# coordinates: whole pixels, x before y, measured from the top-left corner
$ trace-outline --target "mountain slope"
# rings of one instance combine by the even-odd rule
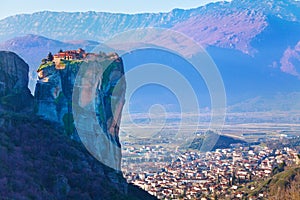
[[[243,140],[241,140],[237,138],[230,137],[225,135],[218,135],[218,134],[211,131],[208,131],[208,132],[200,134],[200,136],[195,137],[195,138],[190,145],[189,148],[203,151],[214,151],[217,149],[224,149],[229,148],[234,144],[243,144],[248,143]],[[206,150],[204,146],[208,146],[210,147]],[[207,144],[215,144],[212,146],[210,146]],[[214,141],[217,140],[216,142]]]
[[[300,170],[299,166],[294,166],[270,177],[265,180],[256,182],[255,181],[249,184],[251,186],[241,188],[240,190],[245,192],[247,197],[258,198],[259,194],[263,194],[269,199],[273,199],[294,200],[298,200],[300,197],[299,193],[300,185]],[[252,186],[256,187],[252,191],[248,189]]]
[[[300,105],[299,101],[300,93],[288,93],[286,94],[279,94],[272,96],[267,96],[261,97],[263,96],[258,96],[254,98],[246,100],[240,103],[235,104],[231,106],[227,109],[231,112],[242,112],[269,111],[299,111],[300,109]]]
[[[266,18],[270,16],[274,16],[287,21],[299,22],[299,2],[291,0],[271,1],[246,1],[234,0],[231,2],[222,2],[214,3],[194,9],[187,10],[175,9],[168,13],[151,13],[130,15],[128,14],[120,14],[89,12],[82,13],[50,12],[47,11],[35,13],[30,15],[26,14],[9,17],[0,21],[0,40],[6,40],[10,38],[26,34],[36,34],[60,40],[76,40],[85,39],[101,41],[108,39],[118,33],[134,29],[150,27],[170,28],[184,33],[205,45],[216,45],[222,47],[235,48],[248,53],[251,49],[250,43],[253,38],[264,30],[268,25]]]
[[[85,148],[77,142],[73,141],[63,134],[61,130],[57,129],[56,125],[36,117],[35,115],[8,113],[1,113],[0,118],[0,156],[0,196],[5,199],[21,199],[25,198],[36,199],[122,199],[153,199],[150,195],[131,185],[127,185],[126,180],[118,173],[102,164],[89,154]]]

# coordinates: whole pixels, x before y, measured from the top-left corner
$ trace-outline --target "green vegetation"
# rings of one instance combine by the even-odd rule
[[[0,98],[0,104],[4,106],[6,108],[12,111],[19,111],[29,106],[26,102],[26,101],[31,99],[32,97],[28,94],[25,93],[23,94],[17,92],[13,92],[5,96],[1,97]]]
[[[71,113],[66,113],[63,117],[64,128],[67,135],[70,136],[74,133],[75,129],[74,121],[73,116],[73,114]]]
[[[18,94],[13,94],[13,93],[6,96],[2,97],[1,96],[0,102],[1,104],[9,107],[14,110],[16,110],[16,107],[18,107]]]
[[[194,139],[190,146],[191,149],[196,149],[201,150],[201,149],[205,142],[205,145],[210,144],[214,145],[212,149],[211,150],[221,149],[228,148],[233,144],[243,143],[247,143],[245,141],[238,139],[233,138],[228,136],[223,135],[219,135],[216,133],[212,131],[207,131],[204,135],[204,133]],[[217,141],[214,140],[218,139],[217,140]]]
[[[300,150],[300,137],[296,137],[292,138],[284,138],[276,141],[272,140],[266,142],[267,147],[271,149],[283,149],[284,147],[295,148]]]
[[[297,173],[300,173],[300,167],[295,167],[297,168],[294,168],[284,171],[280,173],[279,173],[272,178],[272,184],[273,184],[278,187],[286,187],[289,183],[292,179],[293,180]],[[284,185],[279,184],[281,183],[284,183]]]
[[[53,61],[54,58],[51,52],[49,52],[47,56],[47,60],[49,61]]]
[[[102,66],[107,66],[107,67],[104,72],[102,76],[102,83],[101,88],[103,89],[107,88],[108,85],[110,81],[110,75],[115,68],[117,67],[115,63],[113,63],[110,61],[107,60],[101,63]]]
[[[280,163],[278,167],[277,165],[277,167],[273,168],[272,173],[274,175],[279,174],[277,173],[283,172],[285,167],[286,167],[286,163],[284,162],[282,163]]]
[[[77,73],[82,63],[83,65],[84,61],[82,60],[61,60],[60,63],[60,67],[64,69],[66,68],[70,69],[73,73]]]
[[[81,60],[70,60],[72,61],[67,61],[72,65],[79,65],[83,63],[85,61]]]
[[[100,106],[99,104],[99,116],[101,123],[104,123],[105,121],[105,112],[104,114],[105,111],[103,107],[103,106],[102,102]]]
[[[61,196],[61,199],[118,199],[122,200],[149,199],[154,199],[144,191],[135,186],[127,184],[121,173],[116,172],[112,169],[102,164],[89,154],[87,150],[79,143],[72,140],[63,134],[62,130],[57,125],[33,115],[10,112],[1,112],[0,119],[3,123],[0,127],[1,134],[0,141],[0,150],[1,154],[0,163],[0,173],[2,176],[2,184],[0,188],[0,199],[19,199],[22,197],[29,199],[56,199]],[[128,187],[128,192],[121,190]],[[114,178],[115,182],[112,181],[110,177]]]
[[[64,98],[64,96],[63,92],[60,92],[58,96],[56,97],[54,101],[55,101],[56,105],[57,104],[62,100],[60,99]]]
[[[291,199],[299,200],[296,198],[288,197],[288,195],[292,195],[287,191],[292,190],[294,190],[296,186],[297,188],[298,186],[297,191],[299,191],[300,184],[300,167],[296,166],[298,167],[293,167],[282,171],[262,181],[257,182],[255,181],[246,185],[246,186],[240,189],[240,191],[242,191],[246,193],[248,197],[253,196],[258,196],[258,194],[263,193],[267,193],[270,198],[271,199],[280,193],[283,196],[279,199],[286,199],[293,200]],[[285,163],[280,164],[275,171],[277,171],[281,170],[285,167]],[[251,186],[255,187],[255,189],[251,191],[249,188],[253,187]]]
[[[47,61],[49,62],[42,63],[39,67],[37,71],[43,70],[44,69],[48,67],[55,67],[55,63],[51,62],[53,61]]]

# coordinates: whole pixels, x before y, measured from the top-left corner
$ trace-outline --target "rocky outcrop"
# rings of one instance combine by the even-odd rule
[[[110,167],[120,171],[121,153],[121,147],[118,134],[122,108],[124,103],[125,85],[124,72],[122,59],[115,54],[108,55],[104,54],[98,55],[94,55],[84,60],[61,60],[59,64],[52,62],[46,62],[41,65],[38,70],[38,79],[35,91],[35,111],[37,115],[56,123],[64,128],[65,133],[75,140],[81,140],[91,153],[99,160]],[[77,95],[72,95],[75,87]],[[77,106],[73,113],[74,104]],[[88,86],[87,90],[83,89]],[[75,111],[76,116],[73,116]]]
[[[25,62],[29,65],[29,82],[28,86],[32,93],[34,93],[36,82],[37,75],[36,71],[36,67],[40,64],[41,58],[49,53],[49,51],[53,52],[57,52],[61,49],[77,49],[80,47],[85,49],[89,51],[99,45],[99,43],[92,41],[73,41],[63,42],[46,38],[45,37],[31,34],[26,35],[15,38],[13,38],[1,44],[0,45],[0,49],[3,50],[11,51],[16,53],[23,58]]]
[[[33,98],[28,88],[28,77],[29,67],[19,56],[12,52],[4,51],[0,51],[0,109],[19,112],[20,111],[29,111],[32,107]]]
[[[133,199],[156,199],[146,192],[132,185],[127,184],[121,173],[110,168],[97,161],[81,144],[71,139],[63,134],[66,130],[56,125],[63,124],[57,117],[57,111],[53,112],[56,116],[50,116],[50,109],[62,107],[61,108],[68,111],[66,107],[70,101],[72,90],[68,91],[71,87],[66,80],[74,81],[76,73],[76,71],[69,71],[80,66],[75,63],[66,63],[65,69],[57,70],[49,62],[49,65],[42,65],[40,69],[41,73],[37,85],[36,110],[38,114],[50,120],[44,120],[37,116],[32,112],[28,112],[33,101],[32,97],[27,87],[28,79],[28,65],[19,57],[15,54],[10,52],[0,52],[0,82],[1,80],[0,108],[0,199],[118,199],[122,200]],[[122,60],[118,58],[112,62],[107,72],[111,76],[105,76],[107,81],[103,84],[103,88],[110,88],[114,82],[118,69],[123,72]],[[110,99],[108,90],[103,91],[103,98],[106,102]],[[109,112],[106,114],[102,113],[102,117],[109,119]],[[13,105],[24,106],[24,109],[19,109]],[[106,127],[111,127],[112,123],[108,122]],[[103,128],[102,133],[107,130],[110,128]],[[56,104],[52,104],[53,100],[57,100]],[[72,113],[65,112],[67,116]],[[58,91],[60,95],[55,95]],[[2,101],[9,100],[7,103]]]

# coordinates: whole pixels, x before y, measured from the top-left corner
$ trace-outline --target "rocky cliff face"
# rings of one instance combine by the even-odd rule
[[[27,86],[28,84],[28,75],[29,67],[19,56],[14,53],[5,51],[0,51],[0,109],[18,111],[24,111],[30,109],[32,105],[33,100],[29,90]]]
[[[43,120],[31,111],[33,99],[27,87],[28,79],[28,66],[19,56],[11,52],[0,52],[0,157],[0,199],[118,199],[122,200],[133,199],[155,199],[146,192],[132,185],[128,185],[120,173],[100,163],[79,143],[64,135],[67,130],[56,125],[63,123],[58,113],[63,114],[63,109],[68,117],[68,105],[72,91],[72,87],[67,83],[73,83],[76,74],[76,70],[80,63],[67,63],[64,69],[57,70],[51,65],[42,65],[40,69],[36,101],[38,114],[50,120]],[[112,60],[108,74],[112,75],[119,70],[123,69],[122,60],[118,58],[117,61]],[[103,88],[110,88],[115,76],[105,76],[107,81]],[[62,107],[60,111],[50,112],[50,109]],[[102,113],[102,117],[108,117],[110,112],[106,114]],[[103,100],[108,101],[109,97],[104,95]],[[103,90],[102,94],[111,94],[107,91]]]
[[[119,138],[118,134],[122,108],[124,103],[125,85],[124,72],[122,59],[113,54],[111,56],[103,55],[94,56],[85,60],[61,60],[59,64],[52,62],[43,63],[38,70],[38,79],[35,91],[35,111],[37,115],[56,123],[63,127],[66,134],[76,140],[81,140],[86,146],[92,154],[105,164],[117,170],[120,170],[121,152]],[[87,83],[82,82],[77,75],[81,69],[84,69],[84,74],[89,76]],[[73,116],[73,110],[74,104],[77,105],[76,111],[88,109],[88,111]],[[89,138],[85,133],[90,133],[98,138]],[[90,94],[82,88],[88,85],[88,90],[92,90]],[[77,89],[77,96],[73,97],[73,88]],[[97,116],[94,119],[87,115]],[[72,101],[76,98],[76,103]],[[91,80],[97,80],[92,83]],[[82,83],[84,85],[77,86]],[[119,87],[114,88],[118,84]],[[94,95],[94,99],[90,97]],[[90,111],[92,113],[85,114]],[[76,77],[78,83],[76,84]]]

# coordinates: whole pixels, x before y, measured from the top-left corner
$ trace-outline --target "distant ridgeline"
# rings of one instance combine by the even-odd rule
[[[74,85],[80,68],[86,69],[86,74],[92,74],[98,81],[94,83],[88,82],[90,91],[94,87],[96,95],[94,101],[89,99],[89,94],[81,93],[81,103],[86,104],[95,102],[96,105],[92,105],[98,121],[90,127],[85,127],[87,132],[93,132],[95,127],[100,125],[102,131],[110,141],[120,149],[120,145],[118,133],[119,131],[119,124],[121,117],[121,113],[124,103],[124,98],[126,85],[124,77],[123,60],[115,53],[106,54],[102,52],[98,54],[92,53],[87,53],[82,49],[74,50],[60,51],[56,54],[49,53],[47,58],[43,59],[41,64],[38,69],[38,80],[36,84],[35,95],[35,110],[36,114],[46,119],[57,123],[64,128],[65,133],[75,140],[79,140],[78,134],[75,128],[72,107],[72,98]],[[120,162],[118,155],[121,153],[117,151],[115,156],[110,150],[110,148],[102,144],[103,147],[112,159],[116,159],[116,168],[119,168]],[[90,68],[97,68],[102,73],[95,73],[91,70],[88,72]],[[119,87],[115,87],[117,83]]]

